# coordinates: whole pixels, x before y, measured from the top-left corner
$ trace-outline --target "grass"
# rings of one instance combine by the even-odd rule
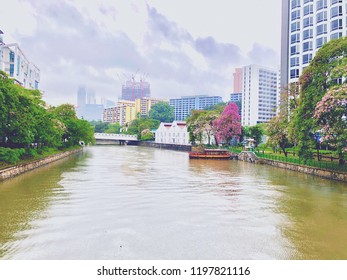
[[[255,150],[255,154],[260,158],[279,161],[289,163],[307,166],[337,171],[343,172],[347,172],[347,164],[341,165],[338,163],[338,159],[333,151],[320,150],[320,154],[326,156],[320,160],[312,159],[304,161],[297,156],[297,152],[289,150],[287,157],[284,156],[283,152],[279,153],[279,152],[276,153],[271,149],[268,148],[263,150],[257,149]],[[232,152],[240,153],[244,149],[241,147],[231,147],[228,149]],[[332,161],[330,157],[333,157]],[[314,153],[317,151],[313,151]]]
[[[70,147],[61,149],[53,148],[38,150],[40,152],[36,154],[38,155],[33,156],[26,154],[21,157],[21,160],[14,164],[7,163],[3,161],[0,161],[0,170],[15,166],[22,164],[30,163],[31,162],[57,154],[68,151],[74,150],[82,147],[80,146],[74,146]]]

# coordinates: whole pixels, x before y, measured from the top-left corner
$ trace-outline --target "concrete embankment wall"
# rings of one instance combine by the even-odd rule
[[[189,145],[180,145],[170,144],[158,143],[146,141],[141,141],[136,144],[139,146],[149,147],[156,148],[165,149],[181,151],[191,151],[192,147]]]
[[[260,159],[261,163],[264,163],[273,166],[285,169],[287,169],[307,174],[315,175],[320,177],[329,179],[342,181],[347,182],[347,173],[330,170],[307,166],[288,163],[277,161],[265,159]]]
[[[32,162],[27,163],[18,165],[1,170],[0,171],[0,181],[17,176],[18,175],[31,170],[58,160],[73,154],[81,152],[83,150],[82,148],[74,150],[64,152],[47,157],[42,159],[36,160]]]

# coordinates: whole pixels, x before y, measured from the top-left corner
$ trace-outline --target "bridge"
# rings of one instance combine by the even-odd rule
[[[99,145],[113,145],[117,144],[122,145],[133,145],[137,143],[138,142],[137,137],[136,135],[117,134],[109,133],[94,133],[94,136],[96,140],[96,144]]]

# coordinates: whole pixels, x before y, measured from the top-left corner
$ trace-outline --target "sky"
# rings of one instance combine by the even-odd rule
[[[121,94],[121,84],[134,75],[136,80],[145,79],[151,84],[151,96],[166,99],[190,95],[219,95],[227,102],[233,89],[233,73],[235,68],[251,64],[257,64],[275,68],[279,68],[280,50],[281,0],[275,0],[98,0],[0,0],[0,28],[4,33],[4,43],[18,43],[28,59],[38,66],[41,72],[40,88],[48,104],[55,105],[66,103],[76,104],[78,86],[84,86],[97,96],[117,101]]]

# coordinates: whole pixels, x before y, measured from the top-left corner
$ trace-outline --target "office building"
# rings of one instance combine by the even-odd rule
[[[138,81],[136,81],[133,77],[132,79],[125,82],[126,83],[122,85],[122,90],[121,99],[123,100],[127,100],[134,101],[137,99],[141,98],[150,97],[151,93],[150,92],[150,84],[147,82],[142,80]]]
[[[2,37],[3,33],[0,29],[0,70],[1,70],[8,74],[10,78],[14,79],[15,83],[20,85],[28,89],[39,89],[40,76],[40,72],[39,68],[28,59],[18,44],[14,43],[10,44],[5,44]]]
[[[85,86],[81,86],[78,88],[77,95],[77,117],[83,119],[90,121],[101,121],[103,117],[103,111],[105,107],[104,104],[97,104],[94,91],[87,90]]]
[[[278,70],[273,69],[256,65],[250,65],[242,68],[242,101],[241,122],[243,126],[252,126],[258,123],[266,123],[276,115],[277,106],[279,101],[279,74]]]
[[[169,100],[169,104],[174,107],[174,110],[175,120],[180,121],[185,120],[190,114],[192,110],[201,110],[213,107],[213,105],[223,102],[222,97],[218,96],[196,95],[198,96],[185,96],[178,99],[171,99]]]
[[[339,38],[347,35],[346,30],[346,26],[347,22],[346,18],[347,0],[282,0],[282,26],[281,49],[281,88],[285,89],[289,83],[297,82],[299,77],[302,73],[303,69],[308,66],[318,50],[322,47],[323,44],[333,39]]]
[[[87,103],[87,95],[86,88],[84,86],[80,86],[82,87],[79,87],[77,94],[77,104],[78,108],[84,107]]]

